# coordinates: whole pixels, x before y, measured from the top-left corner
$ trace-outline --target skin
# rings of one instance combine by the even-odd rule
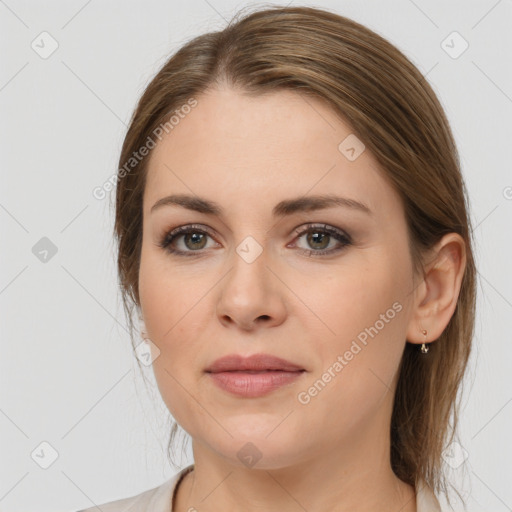
[[[398,368],[405,344],[437,340],[454,312],[465,263],[464,241],[456,234],[447,234],[433,249],[425,278],[414,279],[402,203],[368,150],[351,162],[337,148],[351,132],[350,127],[323,103],[286,90],[252,98],[225,87],[197,96],[198,104],[151,152],[143,204],[143,234],[139,286],[145,334],[160,351],[152,364],[160,393],[172,416],[191,437],[195,468],[179,485],[173,512],[187,512],[191,506],[200,511],[343,511],[416,512],[415,489],[397,478],[390,467],[389,429]],[[230,354],[269,353],[301,365],[307,371],[296,381],[260,398],[239,398],[216,387],[204,370],[219,357]],[[402,307],[329,383],[305,405],[298,401],[297,394],[311,387],[365,329],[375,324],[397,300]],[[368,204],[372,215],[342,207],[297,213],[289,217],[271,218],[272,207],[286,198],[332,193]],[[218,202],[225,211],[218,217],[170,205],[150,212],[152,205],[164,196],[181,193],[199,196]],[[306,252],[343,247],[333,236],[315,241],[296,234],[298,228],[307,229],[310,223],[325,223],[349,234],[353,243],[330,255],[308,257]],[[190,257],[171,255],[157,244],[172,228],[196,223],[211,231],[204,241],[178,236],[173,247],[194,254]],[[235,250],[248,235],[255,239],[263,251],[249,264]],[[252,468],[243,464],[236,454],[248,441],[254,444],[263,457]]]

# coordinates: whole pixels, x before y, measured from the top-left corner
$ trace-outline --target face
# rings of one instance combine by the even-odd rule
[[[251,98],[229,89],[211,91],[196,98],[199,103],[151,151],[143,207],[143,239],[139,280],[141,308],[148,336],[156,348],[153,366],[159,390],[173,418],[192,436],[194,448],[240,467],[239,450],[243,447],[261,454],[260,468],[283,467],[342,449],[348,452],[358,441],[374,443],[388,437],[394,386],[410,320],[413,288],[405,218],[399,196],[384,178],[369,150],[363,150],[350,138],[351,128],[322,103],[287,91]],[[266,353],[287,360],[305,370],[283,385],[260,396],[241,396],[220,388],[205,370],[218,358],[231,354],[250,355]],[[219,212],[209,213],[167,203],[152,210],[156,202],[170,195],[188,195],[215,203]],[[363,204],[358,208],[345,201],[316,208],[305,202],[293,209],[293,200],[331,195]],[[179,227],[188,229],[172,238],[168,235]],[[273,209],[283,201],[292,201],[288,208]],[[168,247],[161,247],[167,236]]]

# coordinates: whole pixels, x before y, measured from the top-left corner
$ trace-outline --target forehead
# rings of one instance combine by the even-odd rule
[[[308,194],[333,193],[361,200],[376,212],[392,205],[398,198],[396,192],[389,186],[372,155],[366,149],[353,161],[343,153],[347,145],[358,144],[350,126],[323,102],[291,91],[280,91],[269,94],[251,97],[230,89],[209,91],[197,97],[197,105],[181,118],[153,149],[149,161],[144,203],[145,214],[161,196],[179,193],[196,194],[202,197],[209,197],[221,204],[235,208],[237,201],[246,205],[251,202],[263,205],[269,200],[269,208],[284,198]]]

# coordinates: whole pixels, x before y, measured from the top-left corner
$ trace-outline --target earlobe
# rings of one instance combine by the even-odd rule
[[[418,298],[418,302],[408,328],[407,339],[410,343],[429,343],[438,339],[448,324],[455,310],[458,299],[466,262],[464,238],[455,233],[448,233],[434,247],[432,251],[432,258],[425,270],[425,275],[420,289],[424,290],[422,296]]]

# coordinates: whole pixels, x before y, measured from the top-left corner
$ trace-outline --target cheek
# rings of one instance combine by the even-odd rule
[[[347,265],[339,268],[334,268],[326,277],[324,269],[315,276],[315,272],[309,272],[307,277],[300,280],[294,280],[294,292],[305,304],[296,308],[297,315],[308,321],[308,328],[312,334],[311,340],[317,340],[321,346],[343,347],[360,334],[363,339],[365,330],[377,323],[380,338],[388,338],[397,333],[397,324],[402,324],[402,316],[396,310],[405,308],[404,302],[406,285],[403,272],[383,253],[372,258],[376,263]],[[380,316],[384,314],[384,324]],[[299,307],[303,312],[299,313]]]
[[[143,248],[139,273],[139,292],[142,310],[148,332],[157,343],[162,345],[162,349],[176,338],[185,325],[191,327],[191,318],[195,316],[194,308],[199,302],[204,293],[205,286],[201,279],[185,279],[177,266],[171,267],[163,251],[157,248]]]
[[[188,411],[190,406],[188,390],[192,391],[192,383],[202,376],[201,341],[204,337],[205,326],[201,324],[201,318],[210,318],[206,311],[205,291],[211,288],[204,278],[186,279],[179,270],[170,268],[165,258],[148,250],[145,254],[143,249],[139,274],[139,292],[142,311],[150,340],[156,347],[156,357],[153,362],[153,369],[158,386],[163,399],[173,416],[177,419],[183,417],[183,410]]]
[[[378,274],[369,272],[356,278],[346,277],[342,284],[331,284],[324,295],[318,293],[316,299],[317,313],[335,334],[323,328],[321,337],[310,339],[315,343],[316,361],[315,370],[304,387],[299,407],[306,423],[322,424],[328,438],[343,433],[349,437],[360,429],[362,425],[371,424],[383,405],[383,400],[392,400],[395,376],[398,369],[405,342],[404,328],[405,306],[397,284],[388,278],[378,280]]]
[[[334,418],[333,429],[340,422],[353,424],[375,411],[385,395],[391,392],[404,348],[407,322],[408,294],[410,284],[408,278],[408,263],[406,259],[398,260],[391,252],[382,250],[371,257],[372,263],[355,268],[328,282],[328,287],[323,296],[318,292],[319,307],[317,311],[322,311],[321,316],[335,334],[330,333],[319,346],[323,373],[329,369],[336,375],[318,395],[325,395],[312,406],[321,409],[334,406],[332,412]],[[329,376],[315,375],[321,380],[319,388]]]
[[[305,302],[314,314],[301,315],[308,318],[306,329],[312,335],[307,337],[315,344],[318,371],[325,371],[337,361],[338,356],[345,356],[346,365],[343,370],[344,378],[356,382],[360,379],[362,383],[372,376],[371,370],[381,377],[385,383],[389,383],[392,379],[400,360],[405,344],[405,334],[407,322],[407,306],[405,302],[407,291],[406,267],[394,261],[390,255],[380,252],[371,259],[375,263],[342,269],[327,279],[316,279],[312,276],[297,290],[297,294],[307,298]]]

